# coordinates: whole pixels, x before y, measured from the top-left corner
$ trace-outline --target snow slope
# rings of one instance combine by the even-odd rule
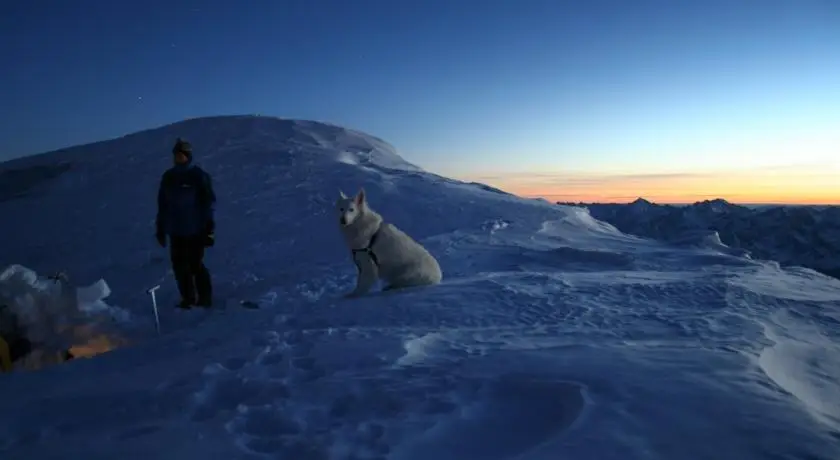
[[[594,217],[607,221],[627,233],[678,243],[697,243],[701,237],[717,239],[734,250],[739,248],[753,257],[778,261],[784,265],[795,265],[808,267],[840,279],[840,206],[764,206],[757,208],[731,204],[722,199],[708,200],[687,206],[659,205],[640,198],[630,204],[605,204],[599,203],[579,204],[588,208]]]
[[[45,273],[61,269],[81,280],[104,278],[112,290],[109,301],[133,315],[132,345],[91,359],[76,360],[41,371],[0,375],[0,459],[431,459],[441,460],[550,459],[840,459],[840,282],[806,269],[783,270],[775,263],[748,259],[713,246],[678,247],[624,234],[580,208],[562,207],[436,176],[405,163],[386,145],[361,134],[312,123],[253,117],[196,119],[111,141],[14,162],[16,170],[60,171],[0,201],[0,213],[17,224],[1,228],[2,256]],[[219,197],[217,245],[207,257],[224,307],[208,312],[176,312],[170,307],[176,299],[164,252],[153,245],[152,224],[157,180],[169,162],[168,145],[179,134],[196,143],[196,159],[213,174]],[[340,297],[353,286],[354,269],[339,234],[331,207],[339,189],[349,193],[364,185],[373,207],[421,242],[440,260],[445,279],[442,285],[346,300]],[[145,288],[162,280],[162,337],[155,337]],[[259,310],[246,310],[232,305],[242,297],[262,302]],[[376,152],[368,157],[353,147],[360,144]]]

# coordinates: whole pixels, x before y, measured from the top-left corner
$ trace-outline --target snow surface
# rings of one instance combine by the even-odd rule
[[[808,269],[781,269],[778,263],[745,258],[708,239],[694,246],[676,246],[624,234],[581,209],[519,198],[491,188],[442,178],[405,163],[387,144],[366,135],[316,123],[253,117],[218,117],[192,120],[106,142],[20,160],[2,166],[29,180],[0,197],[0,213],[15,224],[0,227],[3,257],[46,274],[63,269],[75,280],[107,279],[110,304],[129,312],[131,321],[120,330],[132,346],[38,371],[0,374],[0,459],[429,459],[442,460],[551,459],[840,459],[840,282]],[[179,135],[195,143],[197,160],[213,175],[219,199],[217,245],[207,255],[221,306],[211,311],[178,312],[166,252],[155,246],[152,225],[158,177],[170,162],[169,145]],[[438,286],[382,293],[349,301],[340,297],[352,287],[355,273],[331,208],[339,189],[349,193],[363,186],[374,209],[428,247],[444,268],[444,282]],[[146,288],[159,282],[163,335],[156,337]],[[260,302],[262,308],[248,311],[235,305],[243,298]],[[39,179],[29,168],[48,172]]]

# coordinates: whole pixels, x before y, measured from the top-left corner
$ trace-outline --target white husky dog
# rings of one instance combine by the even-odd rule
[[[442,272],[436,259],[422,246],[392,224],[384,223],[383,218],[369,207],[362,188],[355,197],[347,197],[342,191],[336,203],[340,228],[346,243],[351,250],[351,255],[358,269],[357,283],[355,289],[346,296],[355,297],[367,293],[379,277],[386,283],[384,290],[389,290],[415,286],[438,284],[442,278]]]

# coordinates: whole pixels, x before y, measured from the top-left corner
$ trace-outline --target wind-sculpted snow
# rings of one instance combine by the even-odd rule
[[[781,269],[777,263],[752,260],[714,247],[675,246],[628,235],[578,209],[527,200],[424,173],[307,157],[249,153],[264,164],[237,169],[218,156],[212,165],[222,193],[220,220],[219,244],[209,262],[228,306],[208,312],[162,312],[164,335],[135,341],[134,346],[41,371],[0,377],[0,393],[23,396],[0,399],[0,459],[339,459],[536,460],[540,459],[669,460],[833,459],[840,457],[838,365],[840,282],[806,269]],[[329,210],[339,188],[348,192],[364,184],[372,206],[427,247],[440,261],[445,280],[437,286],[375,293],[351,301],[340,296],[353,287],[355,271]],[[139,224],[126,245],[115,244],[99,268],[118,296],[117,286],[142,291],[136,273],[155,281],[166,274],[149,269],[148,235]],[[149,320],[151,314],[145,297],[125,295],[120,305]],[[234,306],[243,297],[261,304],[256,311]],[[65,263],[91,270],[98,266],[89,258]],[[165,283],[160,296],[174,298],[172,285]],[[133,279],[120,265],[137,268]]]
[[[117,351],[62,372],[69,381],[26,399],[4,402],[3,412],[26,414],[3,428],[7,451],[31,459],[52,451],[103,459],[125,451],[162,458],[195,458],[216,451],[221,459],[248,454],[263,458],[454,459],[563,458],[687,458],[696,459],[831,458],[837,454],[836,386],[822,386],[838,376],[825,374],[837,357],[818,345],[836,344],[831,319],[840,304],[840,287],[813,273],[787,273],[769,264],[727,264],[728,255],[718,255],[722,264],[692,262],[691,251],[674,252],[667,258],[647,247],[626,255],[659,269],[636,270],[602,259],[599,267],[563,267],[565,260],[533,257],[552,246],[551,235],[535,236],[519,256],[503,250],[490,257],[475,249],[481,241],[490,252],[526,235],[504,230],[452,236],[444,263],[455,269],[472,264],[469,256],[485,257],[473,275],[454,276],[439,286],[340,302],[333,293],[350,287],[352,280],[328,269],[315,281],[331,293],[291,302],[287,286],[272,307],[255,312],[225,311],[196,330],[138,348]],[[18,385],[46,385],[52,370],[2,383],[7,391],[18,391]],[[806,336],[778,315],[805,316],[803,323],[819,319]],[[808,289],[805,297],[789,298],[787,289],[774,292],[768,281],[777,288],[785,283]],[[791,350],[779,349],[779,333],[801,345]],[[509,267],[515,259],[533,261],[528,271]],[[770,325],[784,332],[769,334]],[[97,374],[96,383],[83,376]]]

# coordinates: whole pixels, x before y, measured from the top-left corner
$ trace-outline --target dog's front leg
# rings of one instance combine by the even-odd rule
[[[354,255],[354,260],[358,268],[357,283],[355,289],[350,293],[345,296],[347,297],[355,297],[360,296],[368,292],[375,283],[378,278],[378,267],[373,261],[369,253],[361,252]]]

